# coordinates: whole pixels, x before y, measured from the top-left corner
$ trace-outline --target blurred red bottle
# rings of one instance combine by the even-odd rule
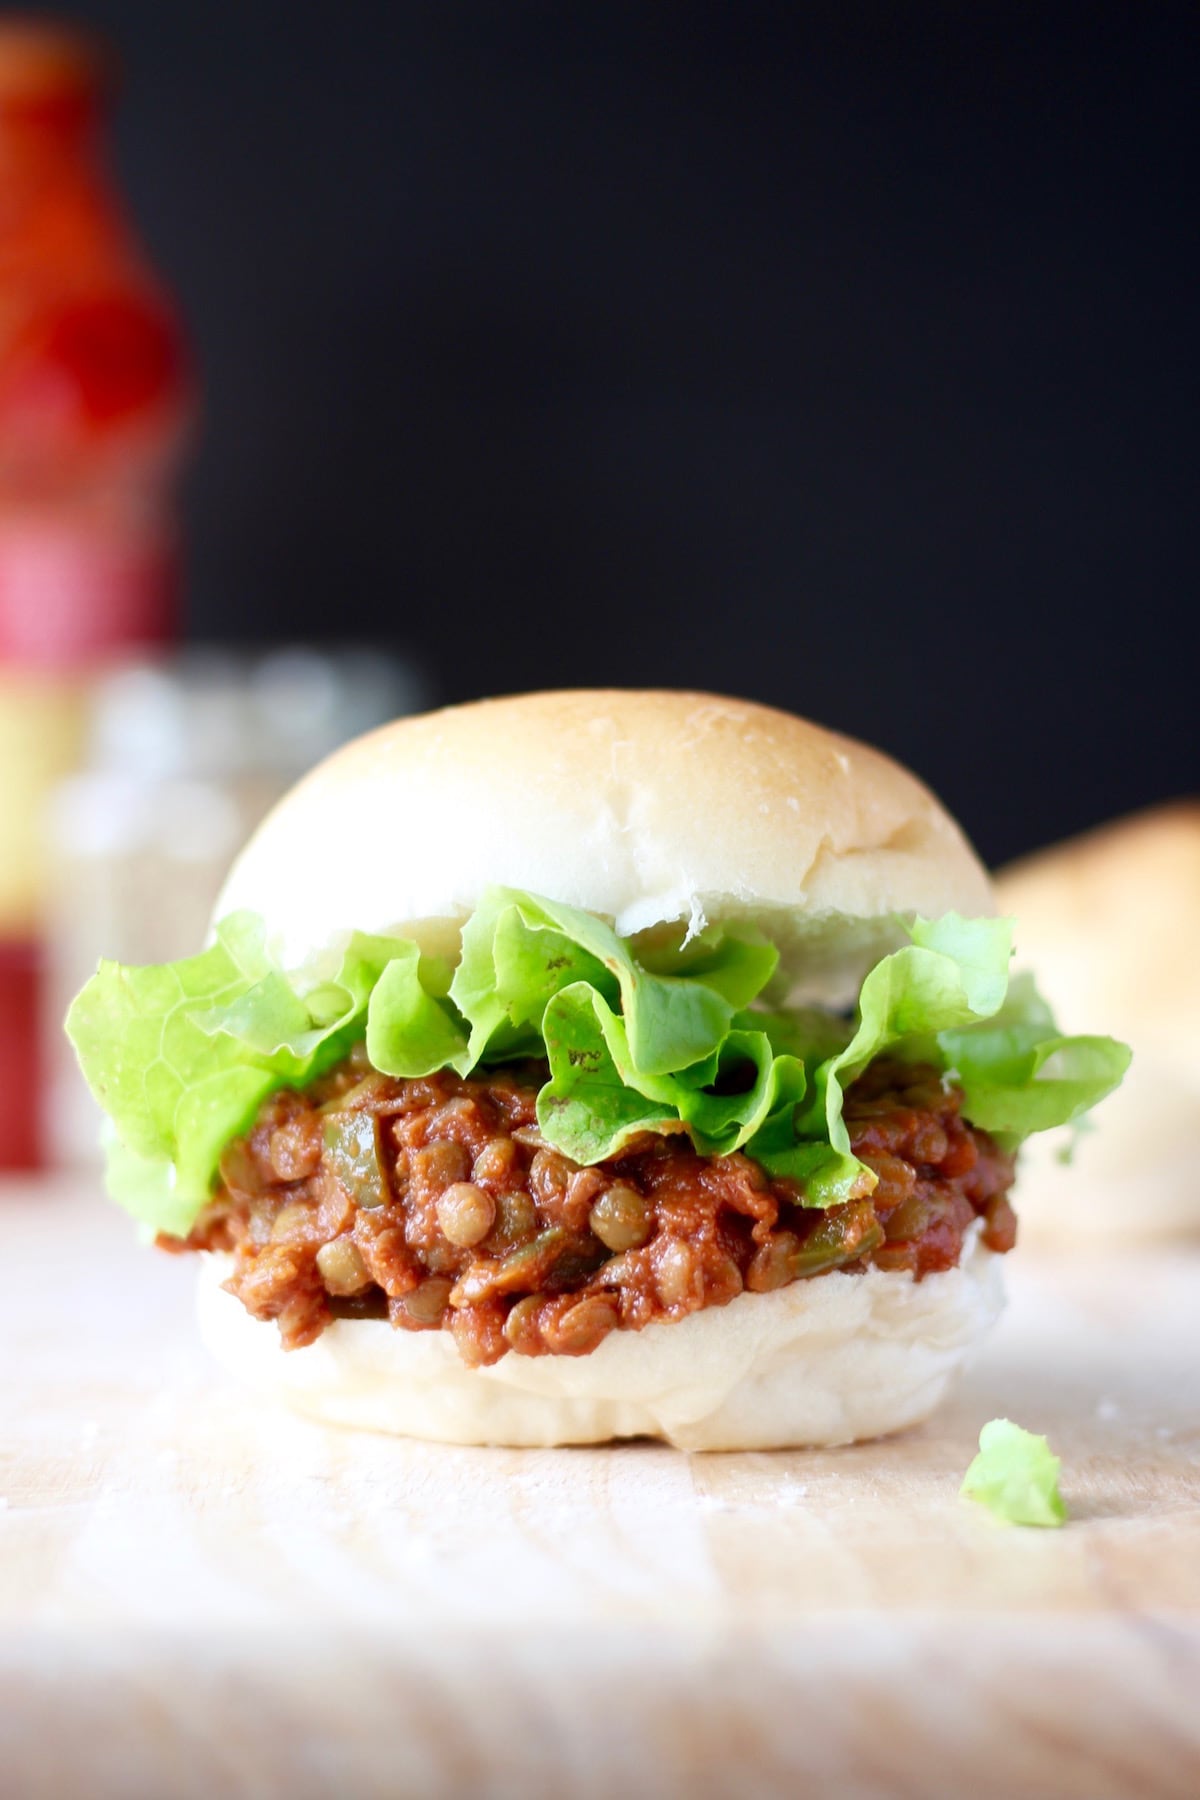
[[[174,492],[191,406],[191,386],[178,318],[131,232],[105,159],[108,65],[94,42],[72,29],[36,22],[0,21],[0,1166],[31,1166],[37,1159],[37,974],[42,883],[41,818],[46,790],[77,761],[87,674],[99,664],[170,637],[176,618],[177,562]]]

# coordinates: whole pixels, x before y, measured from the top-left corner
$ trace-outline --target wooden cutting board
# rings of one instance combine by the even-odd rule
[[[1010,1261],[1011,1309],[973,1372],[933,1422],[899,1439],[832,1452],[688,1457],[655,1445],[549,1452],[470,1450],[343,1434],[269,1409],[242,1395],[205,1357],[191,1323],[192,1268],[139,1248],[123,1218],[80,1187],[23,1185],[0,1191],[2,1428],[0,1443],[0,1788],[5,1796],[173,1797],[733,1794],[1195,1796],[1200,1792],[1200,1247],[1051,1262],[1020,1253]],[[982,1422],[1000,1413],[1047,1434],[1062,1457],[1071,1525],[1058,1533],[1004,1528],[956,1495]]]

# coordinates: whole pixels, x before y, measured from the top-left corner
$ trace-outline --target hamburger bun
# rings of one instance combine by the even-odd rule
[[[1001,910],[1016,917],[1016,966],[1031,969],[1057,1016],[1079,1031],[1111,1031],[1132,1045],[1134,1057],[1124,1084],[1103,1103],[1095,1127],[1080,1133],[1069,1168],[1061,1159],[1070,1135],[1059,1131],[1031,1139],[1022,1150],[1015,1199],[1023,1233],[1031,1239],[1088,1241],[1200,1234],[1200,803],[1183,801],[1134,815],[1016,863],[996,877]]]
[[[958,1267],[916,1283],[909,1276],[871,1268],[862,1274],[832,1273],[764,1294],[742,1294],[724,1307],[706,1309],[679,1321],[614,1332],[586,1357],[507,1355],[488,1368],[467,1369],[447,1331],[415,1334],[395,1331],[385,1320],[338,1320],[305,1349],[284,1352],[277,1337],[220,1287],[229,1259],[206,1255],[197,1294],[201,1334],[220,1363],[256,1390],[325,1422],[449,1443],[547,1447],[649,1435],[694,1452],[839,1445],[894,1432],[927,1418],[996,1319],[1003,1303],[998,1259],[979,1243],[975,1226]]]
[[[818,997],[852,1001],[866,969],[903,939],[896,914],[994,913],[987,875],[955,822],[917,778],[879,752],[790,715],[758,705],[691,693],[584,690],[503,698],[407,718],[359,739],[324,762],[276,807],[234,865],[216,916],[246,907],[266,918],[283,965],[297,968],[356,929],[415,936],[430,950],[455,947],[458,928],[490,884],[522,888],[603,916],[625,937],[664,923],[753,918],[782,949],[785,970]]]
[[[354,929],[415,937],[426,949],[455,953],[461,925],[490,884],[518,887],[606,917],[622,935],[737,918],[756,921],[782,950],[775,997],[852,1001],[866,970],[905,938],[900,916],[994,912],[988,877],[957,825],[917,778],[876,750],[761,705],[680,692],[578,691],[493,700],[401,721],[348,746],[307,777],[270,815],[232,870],[217,915],[248,907],[263,916],[284,966],[321,969]],[[617,1330],[585,1357],[507,1355],[488,1368],[466,1368],[448,1332],[403,1333],[378,1320],[338,1320],[308,1347],[283,1353],[274,1334],[220,1289],[220,1259],[207,1257],[200,1290],[203,1333],[226,1366],[305,1411],[335,1422],[461,1443],[551,1445],[650,1434],[696,1450],[841,1443],[898,1429],[926,1416],[1000,1308],[999,1272],[974,1231],[959,1267],[916,1283],[907,1272],[832,1273],[634,1332]]]

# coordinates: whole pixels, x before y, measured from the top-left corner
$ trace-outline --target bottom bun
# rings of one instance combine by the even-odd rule
[[[307,1348],[285,1353],[272,1326],[252,1318],[220,1285],[232,1266],[226,1256],[205,1256],[198,1297],[202,1336],[223,1365],[252,1386],[326,1422],[441,1442],[526,1447],[587,1443],[649,1435],[687,1450],[748,1450],[842,1444],[899,1430],[927,1417],[997,1316],[1004,1302],[997,1259],[980,1244],[977,1226],[965,1245],[961,1266],[916,1283],[909,1275],[871,1269],[859,1274],[832,1273],[764,1294],[744,1294],[729,1304],[635,1332],[616,1331],[584,1357],[507,1355],[489,1368],[467,1368],[449,1331],[407,1333],[378,1320],[339,1320]]]

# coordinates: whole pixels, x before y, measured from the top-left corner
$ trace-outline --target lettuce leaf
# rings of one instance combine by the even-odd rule
[[[1004,1146],[1014,1148],[1032,1133],[1075,1122],[1122,1079],[1132,1057],[1128,1047],[1106,1037],[1060,1035],[1048,1006],[1037,992],[1030,974],[1015,977],[1003,1008],[986,1024],[939,1033],[939,1047],[948,1067],[956,1073],[964,1093],[964,1111],[973,1123],[994,1134]]]
[[[711,926],[680,950],[636,958],[631,947],[603,921],[578,909],[499,887],[489,891],[464,928],[461,959],[449,994],[471,1026],[470,1051],[473,1062],[541,1050],[543,1012],[554,997],[577,982],[589,986],[611,1007],[619,1005],[634,1063],[647,1075],[677,1072],[702,1061],[721,1045],[736,1010],[748,1006],[774,974],[779,953],[760,933],[747,926]]]
[[[909,928],[913,943],[882,959],[866,976],[860,994],[857,1028],[845,1047],[821,1064],[814,1075],[812,1100],[796,1123],[797,1143],[776,1152],[751,1143],[749,1154],[758,1156],[772,1173],[804,1182],[806,1205],[826,1206],[870,1192],[875,1179],[853,1155],[842,1113],[844,1090],[876,1057],[911,1039],[915,1048],[924,1041],[937,1061],[930,1041],[946,1028],[964,1025],[998,1011],[1005,997],[1012,944],[1012,921],[999,919],[966,920],[953,912],[936,921],[915,920]]]
[[[197,956],[167,965],[137,968],[104,961],[67,1013],[66,1028],[91,1089],[117,1129],[108,1166],[109,1191],[136,1216],[161,1230],[185,1232],[208,1197],[219,1159],[228,1142],[248,1129],[266,1095],[283,1086],[302,1086],[342,1059],[362,1036],[368,1003],[392,957],[416,946],[356,933],[348,942],[335,977],[304,995],[268,956],[264,923],[252,914],[240,913],[221,921],[212,947]]]
[[[911,942],[880,961],[864,979],[855,1021],[808,1009],[767,1011],[756,1005],[775,975],[779,953],[760,931],[742,923],[711,926],[685,941],[620,939],[607,923],[575,908],[515,890],[494,888],[466,922],[453,971],[406,940],[355,934],[332,978],[318,982],[284,972],[269,954],[263,921],[245,913],[223,920],[208,951],[179,963],[141,970],[104,962],[71,1008],[66,1026],[92,1088],[113,1122],[118,1145],[110,1160],[110,1192],[133,1212],[162,1230],[183,1234],[207,1200],[225,1144],[245,1131],[270,1091],[313,1081],[364,1038],[370,1063],[386,1075],[412,1077],[535,1056],[550,1064],[537,1111],[545,1137],[581,1164],[610,1158],[641,1131],[686,1132],[703,1155],[745,1149],[772,1173],[801,1182],[806,1204],[823,1207],[870,1192],[876,1177],[853,1156],[842,1112],[845,1088],[883,1051],[952,1070],[964,1087],[966,1116],[1009,1141],[1077,1118],[1120,1081],[1129,1052],[1105,1038],[1063,1038],[1030,982],[1008,983],[1011,922],[946,917],[907,925]]]
[[[579,1163],[594,1163],[615,1155],[634,1135],[645,1130],[670,1131],[685,1127],[701,1155],[727,1154],[745,1144],[778,1111],[794,1112],[806,1089],[804,1062],[791,1055],[776,1055],[764,1032],[731,1029],[705,1060],[675,1075],[650,1073],[638,1065],[624,1021],[593,988],[579,982],[557,994],[545,1011],[544,1032],[551,1077],[538,1097],[538,1120],[544,1136]],[[733,1076],[733,1091],[722,1092],[724,1079]]]
[[[1003,1417],[986,1423],[980,1433],[979,1452],[968,1468],[960,1490],[963,1496],[980,1502],[1005,1523],[1054,1528],[1064,1525],[1068,1515],[1058,1487],[1061,1460],[1052,1453],[1045,1437],[1035,1435]]]
[[[400,1078],[424,1076],[444,1067],[465,1075],[473,1064],[463,1023],[444,998],[449,981],[448,973],[420,953],[416,943],[392,939],[392,955],[370,997],[366,1029],[366,1048],[371,1065],[383,1073]]]

